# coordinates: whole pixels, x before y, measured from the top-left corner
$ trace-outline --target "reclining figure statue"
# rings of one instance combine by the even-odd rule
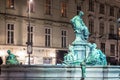
[[[19,62],[14,54],[13,55],[9,49],[8,52],[7,50],[8,55],[6,59],[6,64],[16,64],[14,65],[19,64]]]

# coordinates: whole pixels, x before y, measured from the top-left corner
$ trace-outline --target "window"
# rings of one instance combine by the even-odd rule
[[[120,27],[119,25],[118,32],[118,36],[120,39]]]
[[[117,14],[117,18],[120,18],[120,9],[119,9]]]
[[[109,11],[110,16],[114,16],[114,7],[110,6],[110,13]]]
[[[100,5],[99,9],[100,7],[99,12],[100,14],[104,14],[105,10],[104,4],[100,4]]]
[[[44,57],[43,60],[43,64],[51,64],[52,62],[52,58],[50,57]]]
[[[31,26],[29,27],[28,25],[27,30],[28,34],[27,32],[28,35],[27,38],[28,36],[27,41],[29,42],[33,42],[33,27]]]
[[[95,12],[94,11],[94,0],[89,0],[89,11]]]
[[[119,53],[120,53],[120,46],[117,47],[119,47],[118,52]],[[117,52],[116,51],[116,53],[117,53]],[[118,55],[119,55],[120,54],[118,54]]]
[[[51,0],[46,0],[45,5],[45,13],[48,15],[52,14],[51,13]]]
[[[29,0],[27,1],[28,7],[28,12],[35,12],[34,5],[34,1],[33,0]]]
[[[81,10],[81,6],[79,5],[77,5],[77,16]]]
[[[112,44],[110,46],[110,54],[111,56],[115,56],[115,46],[116,45]]]
[[[50,28],[46,28],[45,31],[45,45],[46,47],[50,47],[50,43],[51,33],[51,29]]]
[[[61,44],[62,48],[65,48],[66,46],[66,40],[67,34],[66,36],[67,32],[64,30],[61,31],[61,34],[62,38],[61,36],[62,43]]]
[[[91,34],[94,34],[94,21],[95,20],[91,19],[89,21],[89,30]]]
[[[106,53],[105,52],[105,43],[101,43],[101,48],[102,52]]]
[[[110,25],[110,34],[113,34],[114,36],[114,25]]]
[[[14,42],[14,24],[7,24],[7,43],[9,44],[13,44]]]
[[[67,17],[67,3],[64,1],[62,1],[61,4],[61,16],[63,17]]]
[[[104,34],[104,23],[102,22],[100,22],[99,29],[99,34],[102,35]]]
[[[7,2],[7,8],[15,9],[14,8],[14,0],[9,0],[5,1]]]
[[[35,63],[34,58],[33,56],[30,56],[30,64],[35,64],[34,61]],[[25,56],[25,64],[28,64],[29,60],[28,62],[29,59],[29,56]]]

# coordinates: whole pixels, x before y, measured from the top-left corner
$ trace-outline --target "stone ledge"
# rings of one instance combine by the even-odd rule
[[[2,65],[1,67],[1,71],[0,80],[68,80],[66,79],[73,80],[80,80],[81,78],[81,67],[79,66],[66,66],[50,65]],[[85,80],[119,80],[120,78],[120,66],[104,66],[106,67],[100,66],[87,66],[86,69],[86,76]]]

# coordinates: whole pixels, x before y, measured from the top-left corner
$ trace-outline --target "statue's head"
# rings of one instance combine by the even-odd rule
[[[10,54],[12,52],[9,50],[7,50],[7,53]]]
[[[97,48],[97,46],[94,42],[93,44],[93,47],[96,48]]]
[[[82,12],[81,10],[79,13],[79,16],[83,16],[84,14],[83,10]]]

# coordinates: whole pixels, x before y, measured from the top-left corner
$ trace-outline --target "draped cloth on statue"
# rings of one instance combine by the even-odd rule
[[[72,26],[74,30],[76,37],[73,43],[74,44],[83,43],[81,42],[86,42],[89,36],[89,32],[88,29],[82,19],[82,17],[84,14],[81,10],[79,14],[79,15],[76,16],[71,19]]]

